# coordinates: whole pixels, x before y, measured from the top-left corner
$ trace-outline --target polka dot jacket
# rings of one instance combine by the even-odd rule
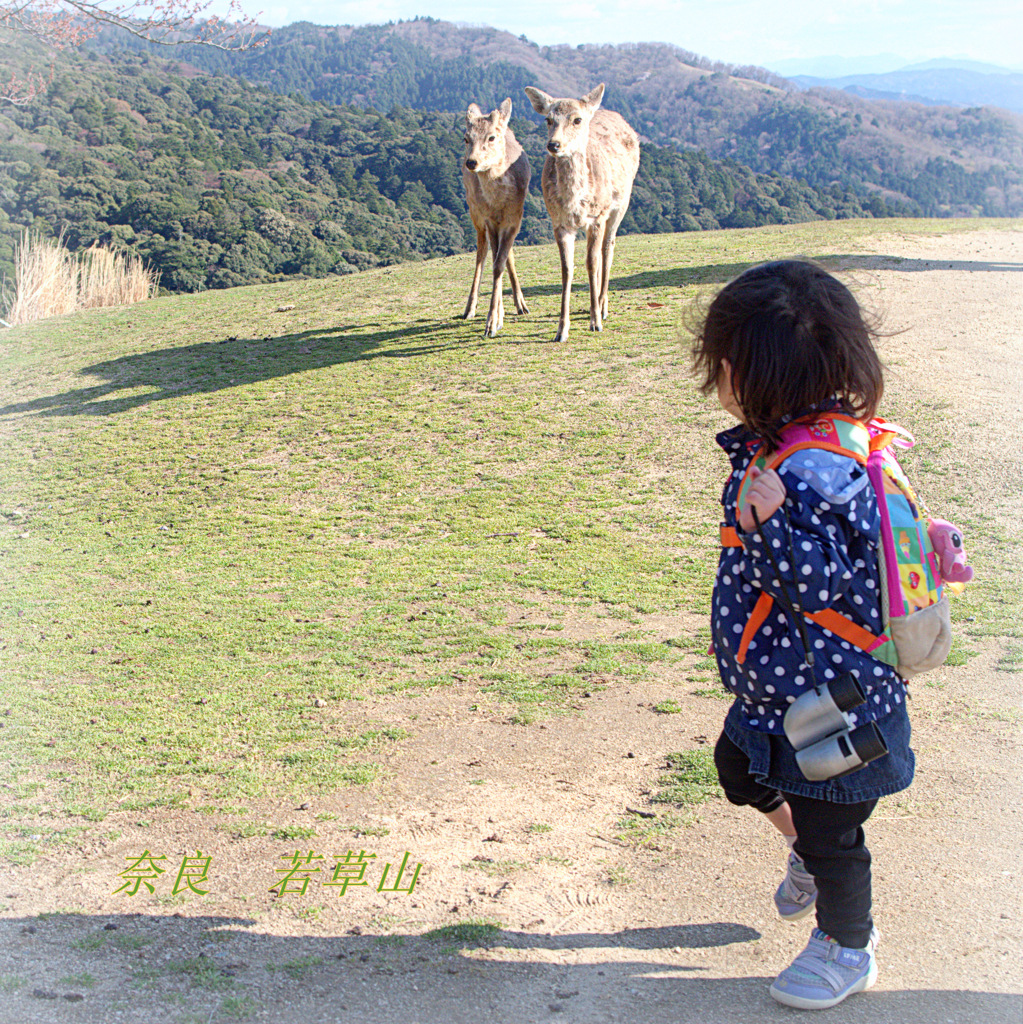
[[[783,735],[782,719],[790,703],[813,686],[801,637],[786,606],[785,593],[795,606],[811,613],[831,608],[876,634],[882,629],[877,554],[880,520],[876,501],[863,467],[848,457],[815,449],[793,453],[779,468],[787,492],[786,505],[763,524],[763,535],[743,533],[737,522],[736,499],[747,468],[760,443],[743,424],[719,434],[717,440],[728,455],[733,469],[723,491],[724,525],[736,528],[743,547],[722,547],[712,600],[712,642],[723,684],[738,698],[741,726],[758,732]],[[850,671],[867,695],[867,704],[850,713],[856,724],[881,720],[895,712],[905,718],[906,686],[896,670],[803,616],[818,684]],[[763,592],[775,599],[767,617],[751,636],[742,663],[738,657],[742,636],[755,606]],[[786,591],[779,588],[778,574],[768,558],[765,541],[771,548]]]

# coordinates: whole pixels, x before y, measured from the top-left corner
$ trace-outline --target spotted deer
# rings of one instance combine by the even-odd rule
[[[485,116],[476,104],[469,105],[466,113],[465,156],[462,173],[470,215],[477,232],[477,250],[474,277],[463,317],[469,320],[475,315],[482,272],[489,242],[492,255],[493,289],[485,331],[486,338],[495,336],[503,324],[504,314],[502,279],[506,267],[517,312],[522,315],[529,312],[517,277],[512,247],[521,225],[530,176],[528,159],[508,126],[512,105],[511,98],[506,98],[499,108]]]
[[[569,314],[576,234],[585,229],[590,300],[590,330],[601,331],[608,314],[608,291],[616,234],[629,204],[633,182],[639,165],[639,139],[635,132],[619,114],[599,108],[605,87],[603,83],[581,99],[556,99],[536,88],[524,88],[535,110],[545,117],[548,130],[547,152],[542,174],[542,193],[553,224],[561,260],[562,278],[561,310],[555,342],[565,341],[569,333]]]

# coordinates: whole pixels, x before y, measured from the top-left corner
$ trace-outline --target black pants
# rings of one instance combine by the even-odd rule
[[[877,800],[848,804],[841,804],[779,792],[761,784],[749,774],[750,760],[723,732],[715,748],[715,761],[721,785],[728,800],[735,805],[749,805],[767,814],[788,802],[797,836],[794,848],[816,880],[818,891],[816,910],[818,927],[844,947],[863,948],[869,940],[872,927],[870,854],[865,845],[863,825],[875,808]]]

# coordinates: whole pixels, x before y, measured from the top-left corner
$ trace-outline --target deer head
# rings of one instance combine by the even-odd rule
[[[605,88],[603,82],[582,99],[556,99],[536,88],[526,86],[525,91],[535,110],[545,118],[548,130],[547,151],[556,158],[566,157],[585,152],[589,136],[589,125],[594,114],[599,108]]]
[[[505,130],[511,115],[512,103],[510,98],[506,98],[499,108],[486,116],[475,103],[469,105],[465,119],[465,154],[464,165],[469,171],[479,174],[503,165],[506,153],[505,146]]]

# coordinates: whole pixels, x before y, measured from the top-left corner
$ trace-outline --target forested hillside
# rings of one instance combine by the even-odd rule
[[[13,244],[24,227],[64,237],[71,248],[80,250],[97,241],[132,248],[157,267],[168,290],[192,290],[274,280],[286,276],[346,273],[378,264],[454,253],[474,244],[461,184],[462,129],[460,116],[395,106],[386,111],[328,104],[247,85],[239,79],[200,74],[194,68],[140,54],[97,55],[59,55],[46,93],[27,105],[0,110],[0,271],[11,276]],[[698,153],[646,145],[625,232],[663,232],[908,212],[904,205],[866,198],[838,185],[822,190]],[[545,132],[532,120],[517,119],[512,123],[533,164],[534,176],[521,237],[526,244],[552,238],[539,190]],[[15,68],[30,66],[31,45],[0,37],[0,58]]]
[[[267,47],[238,55],[186,46],[182,54],[203,69],[247,77],[285,94],[296,92],[316,100],[388,109],[395,104],[420,109],[455,111],[463,108],[468,98],[494,106],[508,94],[518,102],[524,85],[535,84],[557,94],[582,95],[600,80],[609,84],[605,102],[628,118],[646,140],[673,148],[703,150],[714,159],[731,159],[760,172],[801,178],[817,188],[840,187],[899,201],[908,212],[926,216],[1017,215],[1023,213],[1023,117],[991,107],[956,108],[869,101],[835,90],[796,91],[784,80],[760,68],[727,66],[665,44],[540,47],[526,39],[485,27],[460,26],[425,18],[383,26],[325,27],[302,23],[275,30]],[[127,42],[108,36],[99,44],[109,48]]]

